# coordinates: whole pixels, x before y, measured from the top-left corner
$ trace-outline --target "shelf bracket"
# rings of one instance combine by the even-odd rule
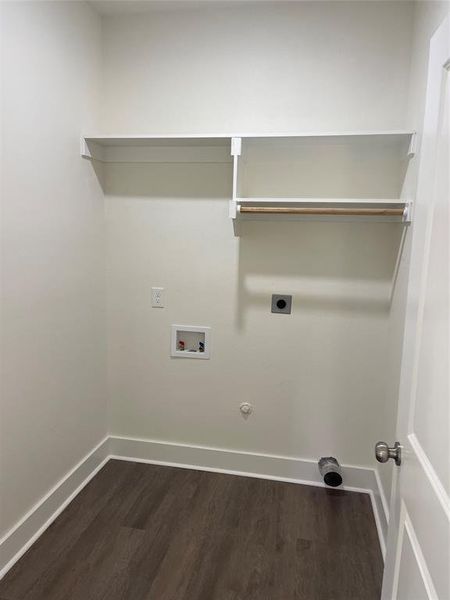
[[[85,136],[81,136],[80,141],[80,153],[82,157],[91,160],[97,160],[103,163],[104,159],[104,148],[100,145],[92,141],[88,141]]]
[[[232,138],[231,139],[231,155],[234,156],[240,156],[241,154],[242,142],[242,138],[238,137],[234,137]]]
[[[93,158],[87,142],[85,137],[81,135],[80,142],[80,153],[83,158],[91,159]]]
[[[232,137],[231,140],[231,155],[233,158],[233,170],[232,193],[232,198],[229,204],[229,215],[232,220],[233,218],[233,223],[235,235],[237,235],[236,226],[237,209],[238,187],[238,164],[242,149],[242,139],[239,137]]]
[[[410,142],[407,154],[408,159],[410,159],[414,157],[416,153],[417,145],[417,133],[413,132],[411,136]]]

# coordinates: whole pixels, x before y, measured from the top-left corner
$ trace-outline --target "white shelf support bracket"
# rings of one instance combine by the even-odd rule
[[[417,133],[413,132],[411,136],[410,142],[407,155],[408,159],[410,159],[414,157],[416,153],[417,145]]]
[[[231,139],[231,155],[234,156],[240,156],[241,154],[242,142],[242,138],[238,137],[234,137],[232,138]]]
[[[81,136],[80,141],[80,152],[82,157],[84,158],[91,159],[93,158],[87,142],[84,136]]]
[[[237,209],[238,187],[238,174],[239,158],[241,154],[242,144],[242,138],[231,138],[231,154],[233,158],[233,172],[232,195],[232,199],[229,205],[229,217],[235,220],[237,216]],[[236,227],[235,229],[235,236],[236,234]],[[233,220],[233,224],[235,225],[235,223]]]
[[[85,137],[81,135],[80,142],[80,152],[82,157],[91,160],[96,160],[104,162],[104,148],[99,144],[92,141],[87,141]]]

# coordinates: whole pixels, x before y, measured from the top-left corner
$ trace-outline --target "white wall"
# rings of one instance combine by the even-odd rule
[[[411,65],[408,94],[408,101],[407,122],[409,127],[416,127],[420,133],[422,129],[424,112],[425,108],[425,96],[429,55],[429,45],[431,38],[436,30],[450,10],[450,2],[446,1],[420,1],[415,3],[413,37],[412,41],[411,60]]]
[[[389,293],[402,227],[396,224],[248,223],[239,241],[233,237],[225,200],[230,197],[229,164],[116,164],[105,167],[108,240],[108,338],[111,427],[114,434],[313,458],[330,453],[349,464],[374,465],[373,446],[385,431]],[[405,127],[412,8],[407,2],[313,3],[221,7],[109,17],[104,19],[105,103],[103,129],[110,132],[181,132],[388,129]],[[169,359],[170,323],[211,325],[213,338],[211,361]],[[294,294],[293,316],[270,315],[270,294],[280,292]],[[150,286],[166,287],[166,309],[150,309]],[[246,422],[237,409],[241,401],[252,401],[256,410]]]
[[[384,378],[387,335],[387,300],[398,243],[398,224],[293,224],[247,223],[239,242],[234,238],[227,214],[227,167],[174,167],[117,165],[106,168],[108,236],[109,364],[112,433],[122,435],[314,458],[331,452],[348,464],[371,464],[373,443],[383,425],[379,417],[379,404],[384,395]],[[210,325],[212,329],[212,360],[194,361],[169,358],[170,323]],[[270,294],[278,292],[294,294],[293,316],[270,315]],[[166,287],[166,309],[150,309],[150,285]],[[247,422],[240,417],[239,403],[250,400],[256,410]],[[167,176],[178,183],[167,186]]]
[[[412,8],[409,2],[314,2],[234,3],[224,4],[173,10],[162,10],[143,14],[110,16],[104,19],[105,93],[102,130],[115,133],[170,132],[220,132],[318,130],[388,129],[403,127],[408,77]]]
[[[407,127],[418,132],[418,151],[415,158],[411,161],[404,187],[404,196],[413,200],[416,192],[416,182],[420,157],[420,146],[423,123],[430,39],[449,10],[450,2],[425,1],[414,3],[414,16],[410,75],[409,79],[407,109]],[[390,442],[394,441],[400,376],[406,297],[407,292],[410,250],[410,246],[414,225],[407,230],[393,296],[389,320],[389,377],[387,383],[387,401],[384,406],[385,412],[385,429],[382,439]],[[377,465],[378,470],[388,502],[391,491],[391,476],[394,468],[391,462],[387,465]]]
[[[1,511],[4,532],[106,433],[106,402],[104,384],[104,244],[102,191],[91,165],[78,157],[78,137],[81,129],[122,133],[267,131],[420,128],[426,65],[423,55],[444,3],[418,3],[411,77],[409,81],[413,9],[409,2],[303,2],[155,11],[143,15],[107,17],[102,21],[82,2],[3,3],[2,67],[3,325],[1,451],[2,498]],[[105,187],[107,212],[108,372],[112,433],[313,458],[331,452],[347,463],[373,465],[373,441],[392,438],[398,368],[388,376],[389,365],[398,365],[407,256],[402,263],[390,318],[388,312],[390,282],[398,249],[400,228],[396,225],[280,224],[248,223],[239,241],[233,238],[227,214],[230,164],[116,164],[105,167]],[[212,361],[186,361],[169,359],[169,325],[175,321],[213,326]],[[291,318],[269,314],[270,294],[279,291],[294,294],[294,311]],[[150,310],[150,285],[166,286],[166,309]],[[245,399],[255,404],[255,413],[245,422],[237,407]],[[379,470],[388,489],[388,468]],[[97,100],[103,77],[103,101]],[[414,186],[414,166],[407,183]]]
[[[79,157],[79,134],[83,125],[94,127],[97,110],[101,60],[100,18],[83,2],[7,2],[2,4],[2,345],[0,465],[1,479],[1,531],[5,532],[90,450],[99,442],[106,432],[104,297],[104,216],[102,192],[90,164]]]

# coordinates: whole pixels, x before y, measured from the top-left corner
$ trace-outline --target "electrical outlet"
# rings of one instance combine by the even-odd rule
[[[288,295],[272,294],[271,311],[272,313],[287,314],[291,314],[292,300],[292,295]]]
[[[158,287],[152,287],[152,307],[157,308],[163,308],[164,306],[164,288]]]

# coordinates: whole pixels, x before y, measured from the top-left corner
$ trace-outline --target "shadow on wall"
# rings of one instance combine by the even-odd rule
[[[193,163],[114,163],[106,165],[99,169],[94,167],[104,192],[109,196],[140,198],[146,200],[170,198],[175,199],[202,199],[231,198],[232,190],[232,168],[231,163]]]
[[[331,313],[388,314],[397,258],[400,251],[404,226],[399,223],[358,222],[276,221],[277,220],[240,223],[241,233],[239,240],[234,239],[231,222],[227,217],[218,230],[217,223],[207,223],[202,232],[212,244],[237,244],[238,253],[237,292],[235,318],[237,329],[243,329],[249,310],[267,311],[272,293],[293,294],[294,309],[301,307],[302,311],[323,311]],[[225,200],[231,197],[231,164],[220,162],[214,163],[174,162],[168,163],[115,163],[100,166],[96,172],[108,197],[119,202],[128,198],[148,204],[154,201]],[[184,214],[180,204],[179,218],[184,219],[186,226],[183,233],[187,245],[194,249],[198,239],[198,229],[189,232],[189,219],[201,223],[202,217]],[[171,221],[178,221],[171,203],[164,227],[168,228]]]
[[[303,311],[327,311],[331,313],[343,313],[388,314],[392,284],[398,254],[401,245],[403,226],[397,223],[278,222],[259,222],[241,223],[241,236],[239,240],[238,309],[236,314],[238,327],[243,328],[246,313],[257,306],[266,311],[272,293],[292,294],[294,307]]]

